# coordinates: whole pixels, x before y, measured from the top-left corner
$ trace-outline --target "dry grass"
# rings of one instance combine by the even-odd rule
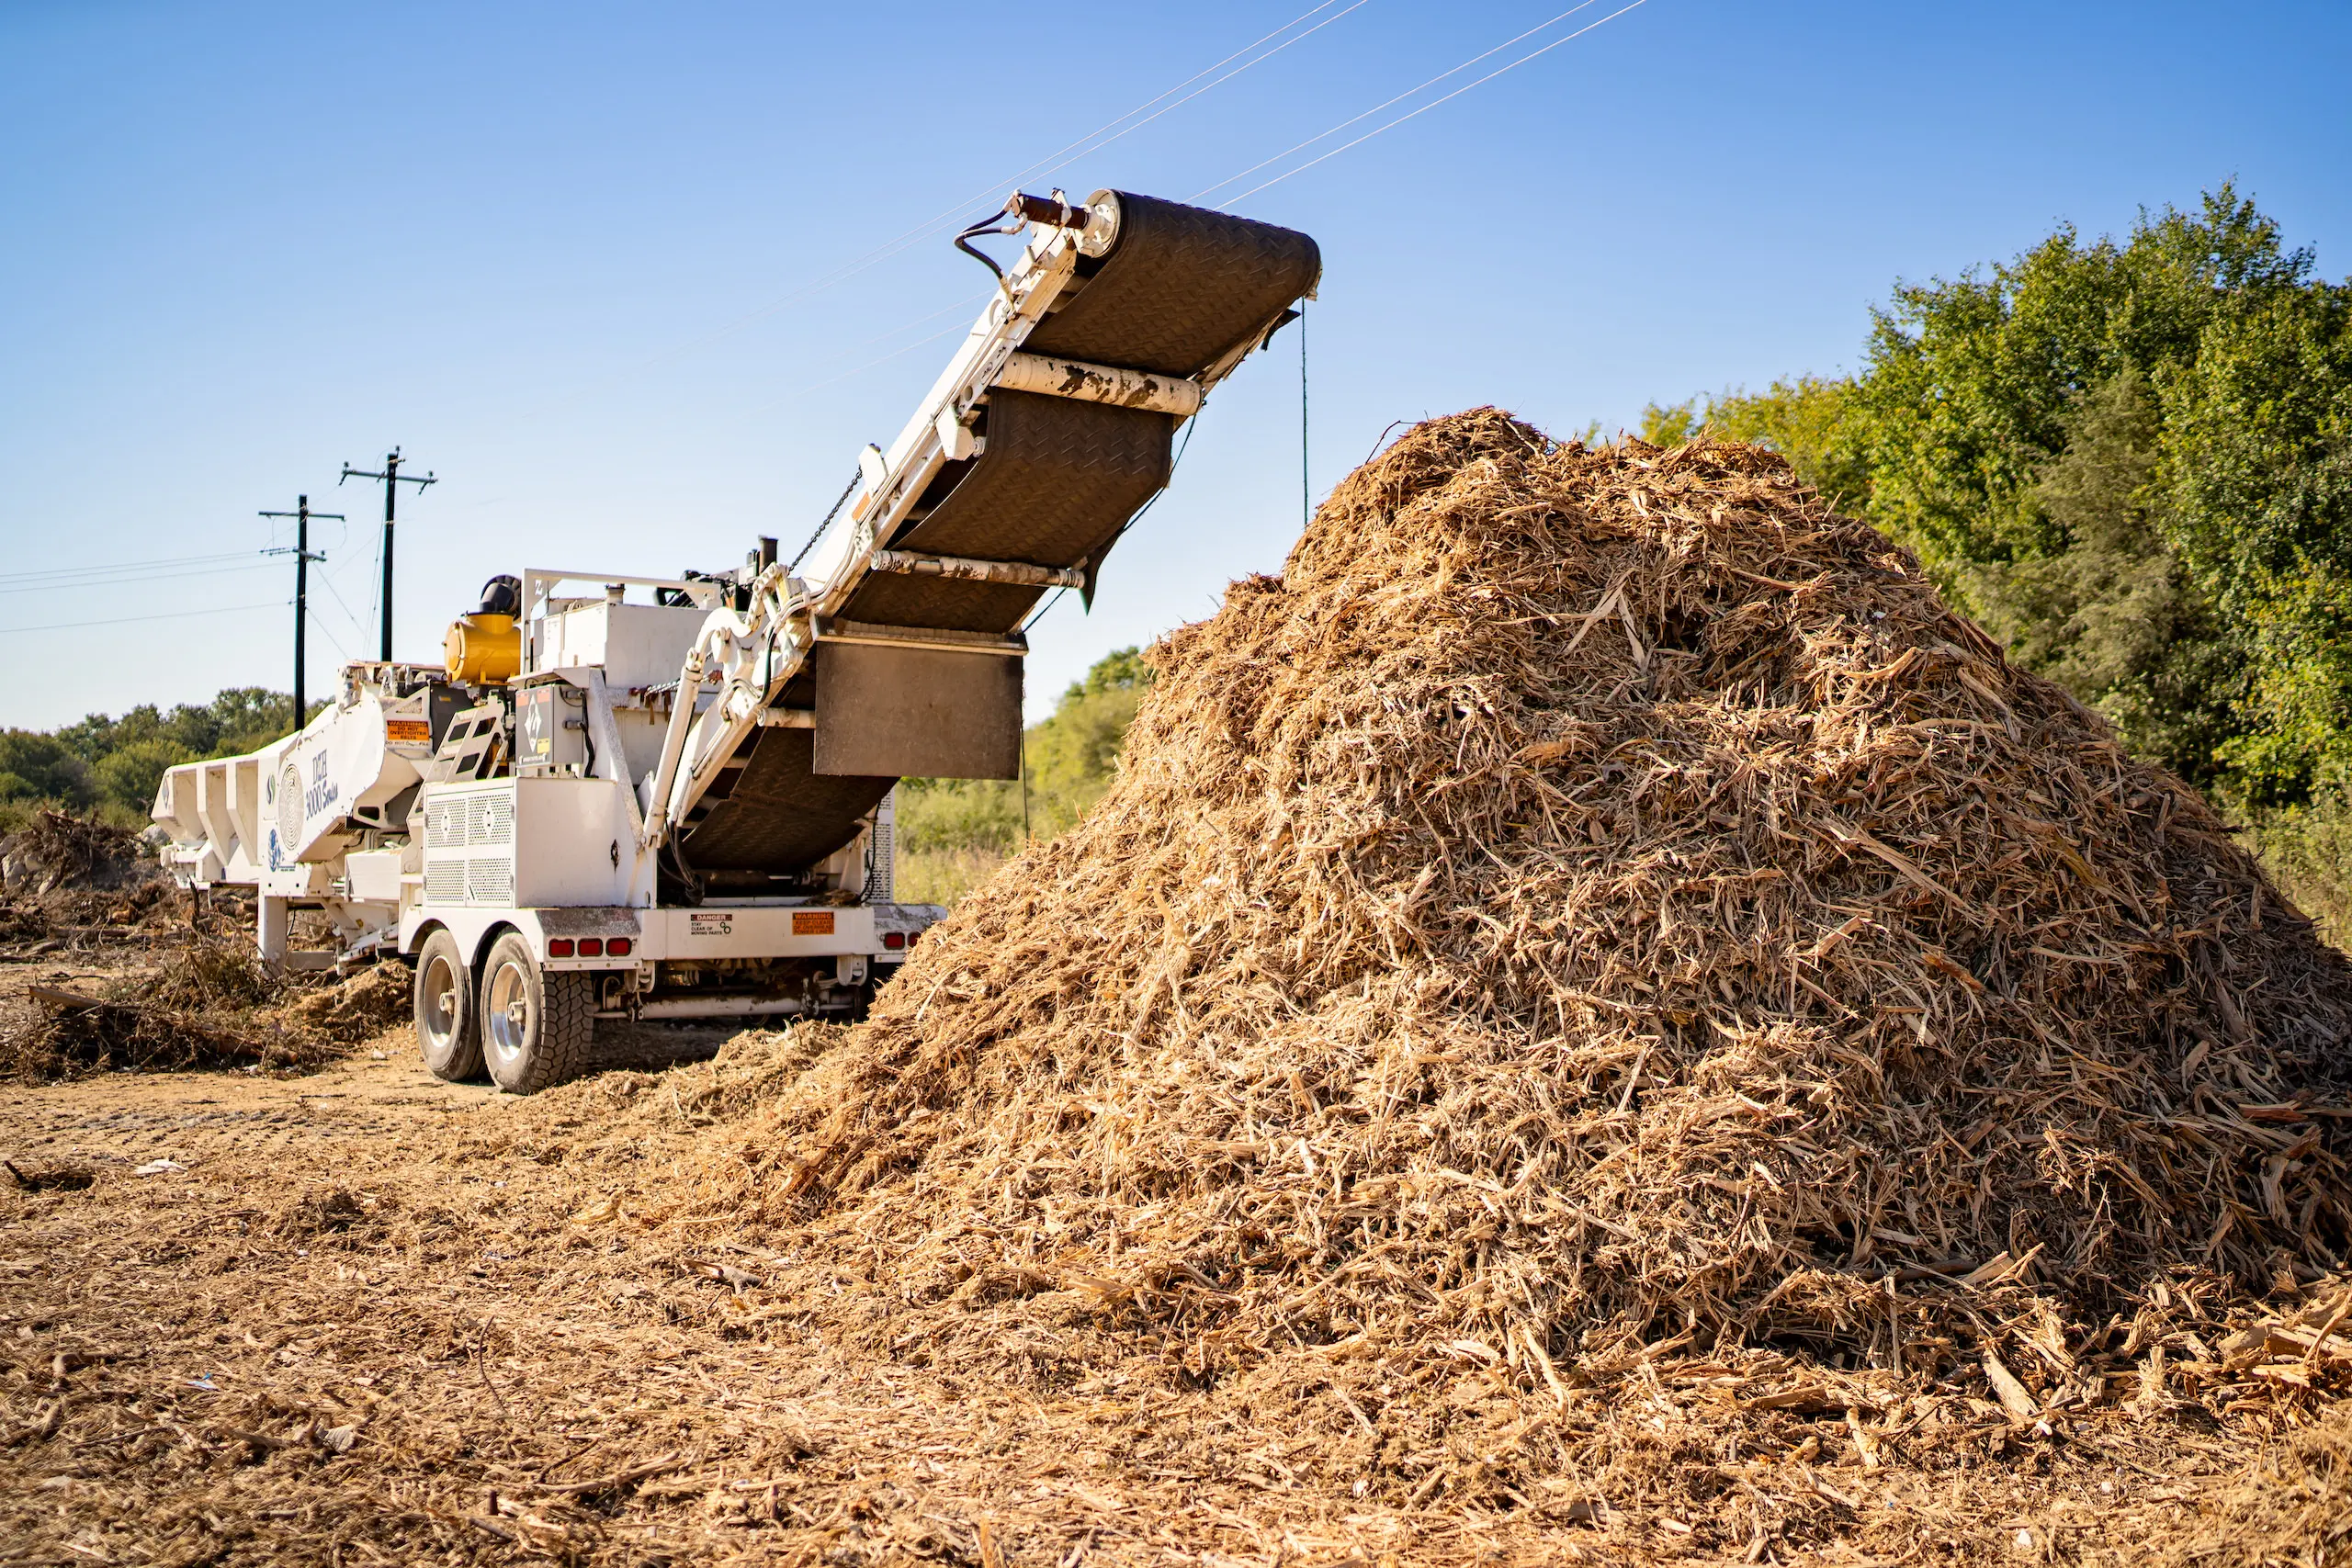
[[[951,908],[993,877],[1012,857],[989,849],[899,850],[896,870],[895,895],[899,902],[933,904]]]

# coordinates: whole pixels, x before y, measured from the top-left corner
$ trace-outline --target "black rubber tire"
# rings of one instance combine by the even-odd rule
[[[595,1001],[594,975],[586,972],[546,973],[537,963],[526,938],[510,931],[495,940],[484,963],[478,993],[482,1057],[492,1081],[506,1093],[528,1095],[575,1077],[584,1069],[594,1032]]]
[[[455,938],[444,929],[431,932],[420,949],[413,987],[413,1012],[421,1053],[427,1069],[444,1081],[459,1082],[478,1080],[484,1071],[474,978]]]

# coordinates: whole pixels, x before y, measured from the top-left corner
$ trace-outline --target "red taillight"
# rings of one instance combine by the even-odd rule
[[[547,953],[551,958],[564,958],[572,957],[574,951],[574,943],[572,939],[565,938],[552,938],[547,942]]]
[[[605,944],[605,953],[609,957],[625,957],[629,955],[633,950],[633,940],[626,937],[616,937],[608,940]]]
[[[592,938],[579,940],[578,950],[582,957],[595,957],[604,955],[605,946],[603,939]]]
[[[882,939],[883,944],[888,950],[901,950],[907,946],[907,938],[904,932],[895,931],[884,932]]]

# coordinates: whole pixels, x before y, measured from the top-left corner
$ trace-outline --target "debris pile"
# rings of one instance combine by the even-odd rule
[[[367,964],[338,983],[300,991],[282,1010],[286,1021],[295,1028],[331,1042],[346,1044],[361,1043],[386,1029],[410,1021],[412,974],[402,963],[389,959]]]
[[[0,840],[0,882],[8,891],[44,894],[63,887],[114,886],[155,876],[155,869],[134,833],[99,819],[54,809],[42,809],[23,829]]]
[[[161,1072],[234,1066],[275,1071],[310,1071],[406,1017],[406,970],[396,962],[378,963],[339,982],[311,983],[264,965],[246,934],[194,932],[167,950],[157,968],[119,977],[99,987],[36,986],[28,992],[31,1014],[0,1033],[0,1073],[38,1080],[113,1070]]]
[[[0,840],[0,960],[22,960],[58,952],[122,945],[175,920],[175,889],[132,833],[101,820],[42,809],[26,827]]]
[[[1612,1385],[1770,1415],[1900,1413],[1907,1391],[1941,1391],[2007,1419],[2181,1396],[2164,1355],[2264,1294],[2318,1288],[2346,1259],[2352,975],[2185,784],[2125,755],[2103,723],[1945,608],[1912,558],[1803,488],[1776,456],[1737,445],[1586,449],[1487,409],[1422,424],[1338,487],[1278,577],[1238,582],[1216,616],[1169,637],[1111,794],[1076,830],[1025,853],[932,933],[867,1023],[818,1058],[679,1199],[681,1212],[793,1225],[815,1269],[875,1280],[893,1347],[922,1339],[938,1364],[1010,1354],[1020,1323],[1054,1324],[1064,1362],[1155,1364],[1185,1387],[1253,1387],[1256,1411],[1285,1410],[1326,1384],[1392,1455],[1400,1497],[1491,1497],[1523,1462],[1566,1466],[1573,1435],[1526,1424]]]

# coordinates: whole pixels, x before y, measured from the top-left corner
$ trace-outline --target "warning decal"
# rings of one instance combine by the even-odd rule
[[[794,936],[829,936],[834,933],[835,917],[831,910],[797,910],[793,913],[792,928]]]

